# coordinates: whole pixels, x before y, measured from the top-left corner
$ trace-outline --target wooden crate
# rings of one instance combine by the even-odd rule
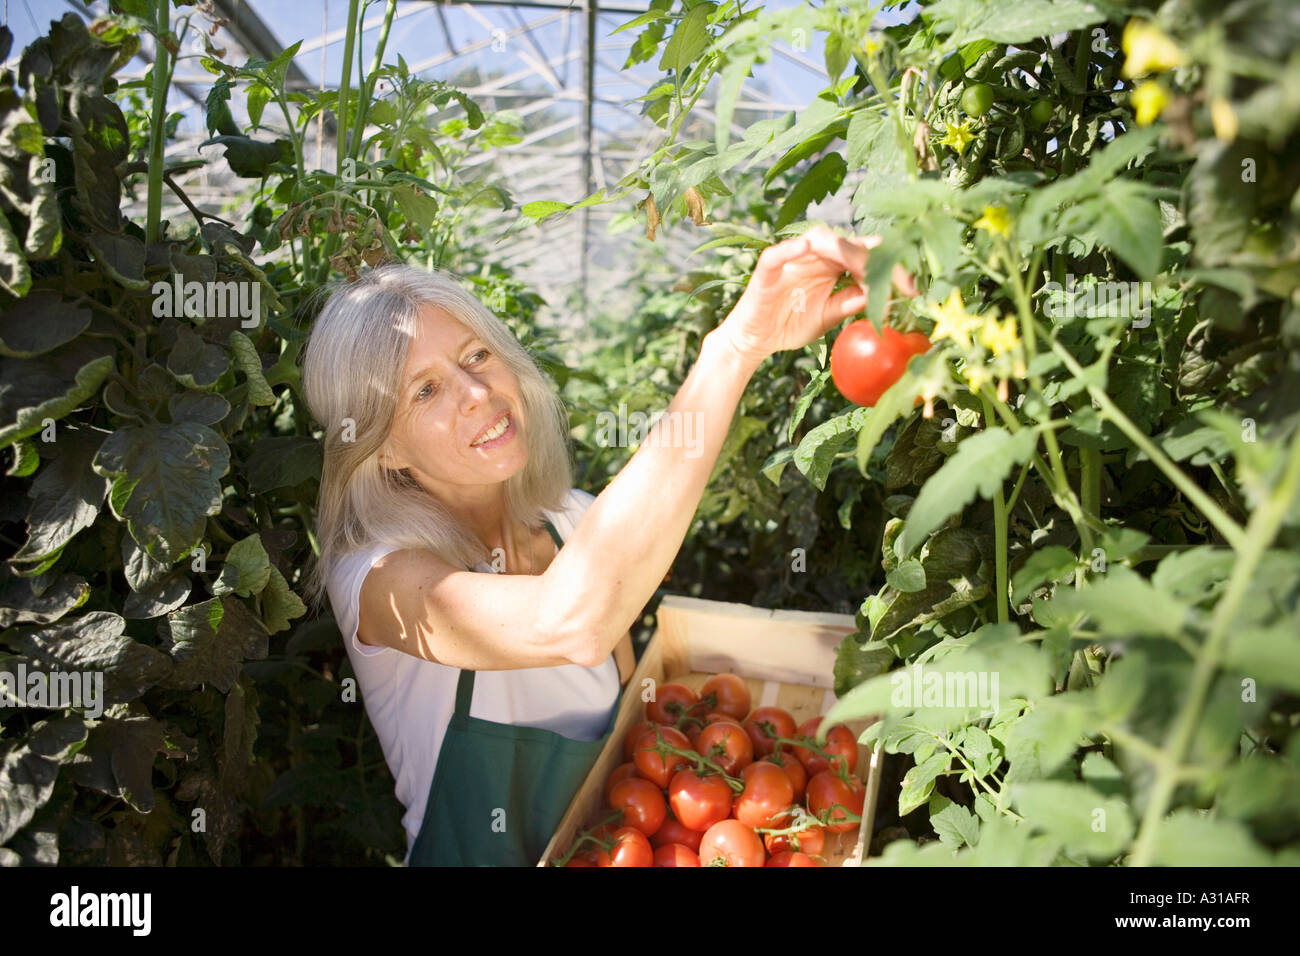
[[[598,821],[605,812],[604,782],[623,759],[622,746],[627,732],[645,717],[641,691],[645,678],[660,682],[676,681],[697,690],[712,674],[730,672],[745,678],[755,706],[780,706],[791,713],[797,724],[827,712],[835,701],[831,683],[836,650],[843,637],[856,631],[852,615],[774,610],[667,594],[659,606],[656,629],[624,693],[614,730],[557,828],[538,865],[542,866],[565,853],[578,833]],[[858,865],[867,856],[880,781],[881,754],[861,744],[856,772],[864,781],[866,792],[861,827],[842,834],[828,834],[824,855],[829,865]],[[848,722],[848,726],[858,735],[871,720]]]

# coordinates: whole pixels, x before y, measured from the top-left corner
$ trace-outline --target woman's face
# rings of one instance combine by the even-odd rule
[[[406,468],[432,494],[448,486],[478,486],[503,482],[523,468],[527,460],[522,403],[517,378],[505,362],[466,326],[435,306],[422,305],[418,331],[410,346],[400,381],[394,421],[380,462],[392,470]]]

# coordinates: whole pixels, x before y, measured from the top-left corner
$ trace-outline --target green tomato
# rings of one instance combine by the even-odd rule
[[[978,83],[966,87],[961,97],[961,108],[971,117],[982,117],[991,107],[994,98],[992,89],[988,84]]]
[[[1043,98],[1034,101],[1029,110],[1029,120],[1032,125],[1039,127],[1043,126],[1052,118],[1054,111],[1054,105],[1049,99]]]

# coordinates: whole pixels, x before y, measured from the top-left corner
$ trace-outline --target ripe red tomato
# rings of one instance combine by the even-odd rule
[[[836,338],[832,348],[830,364],[833,381],[844,397],[861,406],[873,406],[880,398],[902,375],[910,358],[929,350],[929,339],[920,332],[902,334],[886,326],[879,335],[869,320],[858,320],[847,326]]]
[[[788,748],[779,752],[775,752],[763,758],[763,762],[769,762],[782,768],[789,778],[794,790],[794,801],[801,804],[804,800],[808,776],[806,768]]]
[[[808,811],[819,817],[837,804],[857,815],[861,815],[865,800],[865,786],[856,778],[850,777],[851,784],[846,785],[833,770],[825,770],[815,775],[809,780],[807,788]],[[847,832],[857,826],[856,822],[847,819],[843,810],[836,807],[829,819],[833,822],[826,827],[827,831],[833,833]]]
[[[657,848],[674,843],[683,845],[694,851],[698,850],[703,831],[689,828],[670,814],[656,833],[652,836],[651,841],[653,847]]]
[[[801,852],[786,850],[773,855],[764,866],[771,867],[816,867],[817,863],[809,856]]]
[[[759,707],[745,721],[743,725],[753,742],[755,755],[761,757],[772,753],[775,746],[773,737],[793,738],[796,728],[794,719],[786,710],[776,707]]]
[[[683,729],[691,741],[693,747],[697,747],[699,736],[705,726],[722,720],[729,721],[735,720],[730,715],[716,712],[711,712],[701,715],[696,713]]]
[[[666,743],[683,750],[691,750],[691,744],[685,734],[673,728],[661,726],[643,733],[636,743],[633,758],[638,773],[658,787],[665,788],[678,768],[687,764],[687,759],[677,754],[669,754],[662,756],[654,749],[657,743],[657,733]]]
[[[715,774],[700,776],[692,770],[680,770],[674,776],[669,787],[669,803],[677,820],[688,829],[703,832],[715,823],[725,819],[732,813],[732,790],[723,778]]]
[[[734,674],[725,673],[713,676],[702,685],[700,692],[701,703],[708,702],[712,710],[726,714],[732,717],[738,722],[742,721],[749,712],[751,704],[751,695],[743,679]]]
[[[781,767],[761,761],[749,765],[744,770],[745,788],[735,803],[734,816],[740,822],[755,828],[777,828],[785,825],[794,802],[793,787],[789,778]]]
[[[637,741],[642,734],[658,725],[655,721],[642,721],[632,727],[628,732],[625,738],[623,747],[625,760],[629,762],[633,760],[635,745]]]
[[[650,867],[653,863],[653,851],[647,838],[641,831],[631,827],[622,827],[613,834],[614,846],[611,853],[600,852],[596,866],[613,867]]]
[[[680,844],[668,844],[655,849],[653,856],[653,866],[660,867],[700,867],[699,858],[695,850]]]
[[[815,826],[795,834],[775,835],[768,834],[764,836],[764,843],[769,853],[774,855],[789,850],[803,853],[810,856],[818,856],[823,852],[825,843],[825,828]]]
[[[764,865],[766,854],[762,841],[753,829],[734,819],[725,819],[713,825],[705,832],[700,845],[699,858],[701,866],[719,865],[745,867],[760,867]]]
[[[742,726],[734,720],[721,720],[705,727],[697,739],[696,746],[698,753],[718,764],[727,774],[734,775],[753,762],[753,745]]]
[[[795,746],[794,752],[803,764],[810,777],[827,769],[835,762],[842,761],[850,773],[856,768],[858,752],[857,740],[853,732],[842,724],[833,726],[828,732],[826,742],[819,747],[832,756],[830,761],[807,748]],[[811,718],[798,728],[798,734],[814,739],[822,718]]]
[[[622,821],[625,827],[629,826],[638,829],[648,837],[653,836],[663,824],[667,813],[667,804],[659,788],[649,780],[636,778],[622,780],[611,789],[610,807],[623,810]]]
[[[634,763],[629,761],[620,765],[613,770],[607,780],[605,788],[605,793],[606,803],[610,802],[610,796],[614,786],[621,781],[630,777],[638,777]]]
[[[688,713],[699,701],[699,695],[693,690],[680,683],[672,682],[658,685],[655,692],[655,698],[645,704],[645,716],[647,720],[670,725],[675,724],[680,717]]]

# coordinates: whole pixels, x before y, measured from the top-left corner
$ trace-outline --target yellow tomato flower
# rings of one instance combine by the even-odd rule
[[[872,32],[867,34],[862,44],[862,48],[869,56],[873,56],[883,48],[883,42],[878,33]]]
[[[1131,97],[1131,102],[1135,110],[1137,125],[1142,126],[1148,126],[1157,119],[1168,103],[1170,98],[1168,92],[1159,81],[1149,80],[1138,85],[1134,90]]]
[[[1226,99],[1220,96],[1211,99],[1210,108],[1212,122],[1216,138],[1229,144],[1234,141],[1238,132],[1238,121],[1234,111]]]
[[[970,331],[981,324],[981,319],[967,312],[959,291],[955,287],[945,302],[935,308],[936,316],[936,326],[930,337],[933,340],[948,337],[958,342],[965,348],[971,348]]]
[[[978,392],[984,383],[991,381],[992,377],[988,369],[982,364],[969,365],[969,363],[962,373],[968,384],[972,392]]]
[[[1013,351],[1021,345],[1015,316],[1009,314],[1001,324],[994,315],[988,315],[981,329],[981,342],[996,356]]]
[[[1006,208],[998,206],[985,206],[981,217],[974,222],[974,227],[1007,237],[1010,235],[1011,223],[1010,216]]]
[[[969,120],[964,120],[959,123],[949,125],[944,135],[940,141],[942,145],[955,149],[959,156],[964,155],[964,151],[974,138]]]
[[[1123,33],[1122,47],[1126,57],[1121,74],[1128,79],[1149,73],[1163,72],[1184,63],[1183,53],[1170,37],[1150,22],[1133,19],[1127,23]]]

